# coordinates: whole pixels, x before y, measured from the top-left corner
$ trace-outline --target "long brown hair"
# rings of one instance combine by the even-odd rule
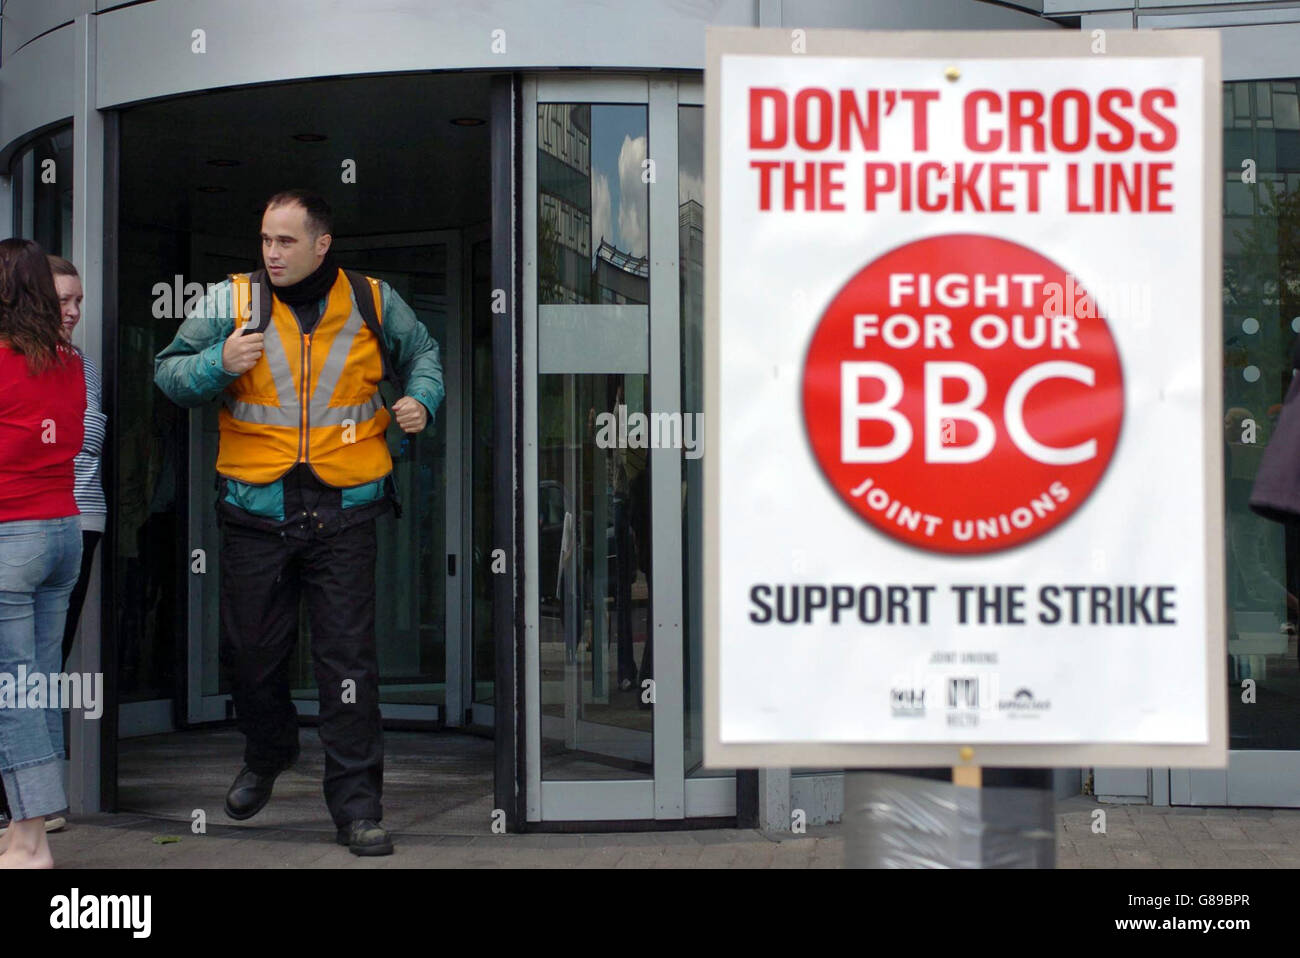
[[[0,242],[0,340],[25,358],[30,375],[38,375],[63,358],[61,330],[61,313],[53,276],[44,250],[35,242],[22,239],[7,239]]]

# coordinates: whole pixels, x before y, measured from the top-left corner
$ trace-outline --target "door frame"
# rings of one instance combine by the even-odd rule
[[[523,521],[524,495],[523,367],[520,357],[524,326],[522,219],[518,210],[522,185],[522,81],[519,73],[493,75],[490,88],[490,159],[492,315],[492,403],[493,407],[492,546],[504,554],[506,573],[493,575],[494,683],[493,708],[494,745],[494,817],[502,813],[509,831],[525,830],[528,787],[525,762],[526,718],[524,687],[526,634]]]
[[[444,623],[445,687],[444,706],[380,702],[381,716],[388,720],[442,722],[452,727],[463,724],[461,672],[464,624],[460,558],[464,536],[461,499],[465,492],[459,463],[463,458],[464,430],[463,403],[465,295],[463,287],[464,230],[451,229],[407,232],[360,238],[340,237],[335,248],[345,251],[349,249],[446,245],[446,336],[441,351],[446,396],[443,403],[448,469],[445,477],[444,518],[445,542],[457,551],[457,571],[444,577],[446,618]],[[204,674],[203,589],[220,587],[206,575],[189,574],[186,583],[185,611],[187,656],[185,716],[187,727],[227,719],[230,693],[203,694]],[[203,409],[190,410],[186,457],[189,494],[186,498],[188,543],[202,542],[203,517],[195,493],[210,484],[212,476],[205,471],[201,420]],[[317,716],[320,707],[315,700],[294,699],[299,716]],[[155,727],[133,727],[134,735],[173,730],[159,721]],[[162,708],[151,713],[162,719]],[[219,548],[218,543],[210,543],[209,550]]]
[[[459,575],[462,622],[460,633],[460,688],[463,692],[459,712],[454,715],[455,723],[491,729],[495,724],[495,704],[476,702],[473,669],[474,641],[474,577],[477,571],[474,561],[473,496],[474,491],[473,458],[475,407],[473,337],[473,249],[482,241],[492,242],[493,224],[491,220],[462,229],[462,268],[461,272],[462,318],[461,368],[463,372],[461,426],[464,438],[459,447],[461,492],[460,505],[462,517],[457,568],[465,571]],[[449,659],[448,675],[452,666]]]
[[[524,455],[522,467],[525,586],[524,593],[524,664],[525,810],[527,823],[665,821],[736,814],[735,776],[686,779],[684,772],[683,618],[681,449],[650,449],[654,669],[653,778],[567,781],[542,778],[541,754],[543,722],[541,717],[538,498],[538,396],[540,311],[537,294],[537,103],[644,104],[647,109],[648,153],[655,165],[648,201],[650,304],[648,308],[648,369],[653,371],[648,407],[658,414],[681,413],[681,359],[678,203],[678,106],[703,104],[703,88],[698,74],[589,74],[540,73],[523,77],[521,115],[523,301],[522,382]],[[590,305],[578,309],[620,308]]]

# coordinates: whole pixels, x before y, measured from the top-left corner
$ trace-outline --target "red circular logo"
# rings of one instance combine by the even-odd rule
[[[913,242],[886,253],[856,274],[829,304],[811,340],[804,366],[803,409],[811,447],[827,479],[850,507],[874,527],[902,542],[941,553],[989,553],[1023,544],[1053,529],[1081,506],[1103,475],[1117,443],[1123,416],[1123,380],[1117,348],[1093,298],[1056,263],[1017,243],[980,235],[945,235]]]

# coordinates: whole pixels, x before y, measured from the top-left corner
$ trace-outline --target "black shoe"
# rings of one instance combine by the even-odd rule
[[[360,856],[379,856],[393,854],[393,846],[389,833],[375,821],[366,819],[358,819],[337,830],[337,843],[346,846],[352,854]]]
[[[241,821],[253,817],[268,803],[274,782],[278,775],[292,765],[298,756],[295,752],[295,756],[279,769],[269,774],[259,774],[245,765],[236,777],[227,793],[225,807],[226,813],[230,818]]]

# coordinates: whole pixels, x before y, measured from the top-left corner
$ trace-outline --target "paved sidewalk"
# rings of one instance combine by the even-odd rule
[[[1074,797],[1058,804],[1057,861],[1058,868],[1218,868],[1233,867],[1300,868],[1300,809],[1254,809],[1171,807],[1160,808],[1144,805],[1103,805],[1088,797]],[[1105,833],[1095,833],[1092,828],[1094,810],[1105,811]]]
[[[396,832],[394,855],[360,859],[334,843],[334,835],[313,831],[210,824],[206,835],[191,835],[187,824],[123,815],[101,815],[73,821],[66,832],[50,835],[57,868],[181,867],[332,868],[342,867],[487,868],[591,867],[652,868],[730,867],[751,868],[788,867],[841,867],[843,853],[842,830],[839,825],[811,826],[805,836],[769,836],[754,830],[721,829],[662,832],[587,834],[424,835]],[[156,843],[160,837],[180,838],[178,842]]]
[[[394,856],[360,860],[333,842],[333,835],[313,830],[210,823],[206,836],[191,834],[188,823],[125,814],[80,817],[50,838],[57,865],[62,868],[245,867],[270,868],[396,868],[591,867],[650,868],[731,867],[735,868],[842,867],[845,848],[841,825],[811,826],[804,836],[731,829],[599,834],[443,835],[397,832]],[[1088,797],[1076,797],[1058,804],[1058,868],[1138,868],[1300,867],[1300,810],[1168,808],[1100,804]],[[1096,810],[1105,812],[1105,832],[1092,831]],[[181,839],[160,844],[156,839],[168,837]]]

